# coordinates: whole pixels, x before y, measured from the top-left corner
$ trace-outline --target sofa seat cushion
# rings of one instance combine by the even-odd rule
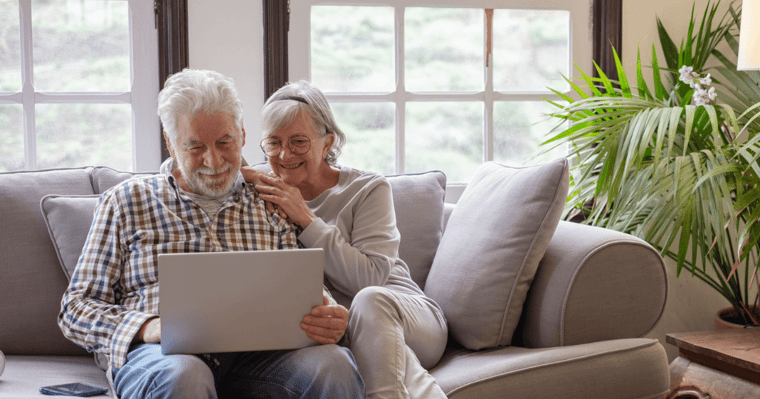
[[[545,164],[529,167],[511,167],[492,162],[483,163],[476,171],[449,218],[425,286],[425,293],[440,305],[447,319],[451,335],[465,348],[473,350],[509,345],[520,318],[524,302],[541,258],[549,244],[559,222],[569,187],[569,167],[567,159],[561,158]]]
[[[639,338],[607,341],[573,346],[533,349],[512,346],[473,352],[463,348],[447,350],[440,362],[430,371],[449,399],[504,397],[529,399],[562,398],[577,398],[658,399],[663,397],[669,389],[669,377],[667,357],[664,348],[657,340]]]
[[[5,370],[0,379],[0,398],[12,398],[16,399],[29,398],[50,398],[39,392],[39,388],[43,386],[55,385],[76,382],[81,382],[105,388],[109,387],[105,372],[100,369],[95,365],[92,356],[7,356]]]
[[[7,355],[78,354],[86,352],[66,339],[56,324],[57,315],[60,310],[60,301],[68,283],[40,212],[40,199],[49,194],[66,194],[87,195],[93,192],[87,168],[25,172],[0,173],[0,227],[0,253],[3,257],[3,266],[0,273],[0,349]]]

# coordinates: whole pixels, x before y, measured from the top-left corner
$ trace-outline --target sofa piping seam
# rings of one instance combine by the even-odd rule
[[[565,172],[569,172],[568,167],[568,163],[566,159],[564,159],[562,171],[555,186],[555,192],[551,201],[552,206],[547,210],[542,221],[534,236],[522,261],[519,269],[517,273],[517,278],[513,281],[500,324],[499,330],[495,344],[498,345],[504,337],[505,327],[506,321],[509,316],[509,310],[515,294],[516,287],[523,272],[529,255],[534,247],[537,239],[538,232],[542,230],[547,223],[547,220],[549,216],[556,207],[555,203],[559,192],[562,181],[565,176]]]
[[[503,373],[479,379],[466,384],[459,386],[450,392],[445,394],[448,396],[461,390],[477,384],[509,375],[515,374],[519,374],[542,368],[569,362],[566,360],[564,361],[556,361],[549,363],[545,363],[522,369]],[[577,357],[569,361],[573,362],[591,359],[612,354],[619,354],[652,347],[659,342],[655,339],[650,339],[650,342],[646,346],[622,349],[615,349],[611,351],[606,351],[602,353],[594,353],[594,354]]]
[[[660,261],[660,268],[665,278],[665,300],[657,318],[649,329],[638,337],[640,337],[652,331],[663,315],[667,301],[668,292],[667,273],[665,269],[664,262],[659,252],[654,249],[651,245],[640,239],[635,240],[628,238],[620,238],[608,242],[596,248],[585,256],[580,263],[580,267],[576,269],[571,278],[566,292],[562,304],[559,323],[560,323],[560,346],[565,346],[565,318],[570,295],[576,279],[581,270],[586,266],[589,259],[600,251],[610,246],[622,243],[638,245],[645,248],[654,254]]]

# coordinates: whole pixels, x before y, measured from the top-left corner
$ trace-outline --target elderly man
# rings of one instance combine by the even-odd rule
[[[241,106],[233,81],[215,72],[187,69],[170,77],[159,95],[159,115],[164,127],[164,136],[171,156],[161,167],[159,175],[132,178],[105,192],[100,199],[88,237],[71,282],[63,298],[59,326],[69,339],[91,351],[102,353],[108,358],[115,391],[122,398],[299,397],[364,397],[364,387],[350,351],[337,345],[347,326],[348,311],[324,294],[324,305],[316,307],[302,320],[302,328],[311,339],[323,344],[293,351],[272,351],[199,355],[161,355],[157,260],[160,253],[255,250],[297,248],[297,237],[292,225],[278,215],[269,213],[256,191],[246,184],[240,173],[242,147],[245,142]]]

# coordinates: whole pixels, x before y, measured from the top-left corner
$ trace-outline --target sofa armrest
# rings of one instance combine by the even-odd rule
[[[650,331],[661,317],[667,297],[667,275],[662,257],[652,246],[637,237],[607,229],[561,221],[539,266],[527,298],[513,344],[528,347],[547,347],[571,345],[614,339],[641,337]]]

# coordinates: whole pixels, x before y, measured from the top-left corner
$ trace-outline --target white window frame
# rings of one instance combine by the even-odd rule
[[[39,92],[34,89],[34,82],[32,19],[32,0],[19,0],[22,91],[13,93],[0,92],[0,104],[21,104],[23,108],[24,170],[37,170],[37,152],[35,106],[39,104],[79,104],[83,103],[98,104],[130,104],[132,111],[132,170],[137,171],[157,170],[161,162],[160,145],[160,127],[157,114],[158,72],[158,34],[155,26],[154,0],[106,0],[110,1],[128,1],[129,7],[130,51],[130,74],[131,84],[130,91],[121,93],[115,92]]]
[[[545,98],[560,99],[551,92],[513,92],[507,93],[494,91],[492,57],[486,68],[486,83],[483,91],[471,93],[420,93],[407,91],[404,85],[404,58],[403,23],[404,9],[408,7],[446,7],[508,9],[535,9],[568,10],[571,14],[570,58],[568,68],[571,78],[581,77],[574,64],[577,64],[584,72],[592,69],[592,0],[471,0],[467,1],[442,0],[290,0],[290,26],[288,46],[289,80],[311,79],[310,18],[312,5],[370,5],[395,7],[396,51],[396,89],[389,93],[324,93],[329,101],[344,102],[390,102],[396,104],[396,166],[396,173],[405,173],[405,104],[410,101],[483,101],[485,109],[483,162],[493,160],[493,105],[495,101],[505,100],[522,101],[541,101]],[[448,184],[446,202],[456,202],[466,186],[461,184]],[[574,92],[569,91],[564,94],[577,98]]]

